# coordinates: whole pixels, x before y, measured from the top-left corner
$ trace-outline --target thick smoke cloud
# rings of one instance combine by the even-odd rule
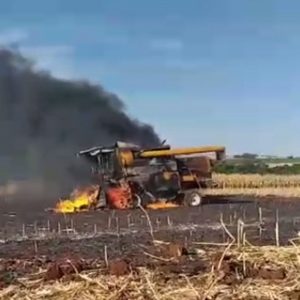
[[[19,53],[6,49],[0,49],[0,179],[2,183],[8,180],[38,179],[60,188],[69,187],[77,181],[83,181],[85,172],[82,163],[74,156],[78,151],[96,145],[113,143],[117,140],[139,143],[146,146],[156,145],[161,141],[151,126],[132,119],[126,114],[123,103],[117,96],[106,91],[100,86],[96,86],[86,82],[66,81],[55,78],[46,72],[35,71],[33,64]]]

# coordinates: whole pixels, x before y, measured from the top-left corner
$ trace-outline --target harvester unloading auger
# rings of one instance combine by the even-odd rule
[[[78,155],[84,157],[92,163],[93,174],[97,176],[98,184],[87,189],[83,190],[76,190],[71,199],[59,202],[55,210],[63,213],[85,210],[109,208],[116,209],[125,209],[143,206],[143,207],[154,208],[178,206],[182,205],[191,206],[199,206],[202,202],[202,195],[203,189],[210,187],[214,184],[211,177],[213,164],[218,161],[223,160],[225,156],[225,147],[217,146],[213,146],[171,149],[170,145],[163,145],[160,147],[152,149],[144,149],[136,145],[126,143],[118,142],[114,145],[109,147],[96,147],[81,151]],[[206,153],[211,153],[215,154],[215,158],[202,155]]]

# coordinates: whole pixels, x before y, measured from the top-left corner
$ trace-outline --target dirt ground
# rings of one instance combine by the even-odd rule
[[[165,210],[147,211],[147,215],[142,210],[118,211],[102,211],[81,213],[70,215],[59,215],[37,208],[14,206],[1,207],[0,230],[0,286],[9,284],[19,277],[45,270],[47,279],[57,279],[76,270],[91,269],[100,269],[110,273],[120,275],[138,267],[144,267],[167,274],[185,274],[190,277],[210,270],[216,259],[216,255],[221,255],[226,244],[233,241],[220,222],[222,219],[227,229],[236,239],[237,233],[237,220],[244,222],[245,241],[254,245],[275,245],[276,211],[278,216],[279,239],[280,245],[290,245],[290,239],[296,237],[300,231],[300,199],[259,199],[212,197],[206,199],[203,205],[198,208],[187,208],[183,207]],[[284,277],[282,270],[278,273],[265,276]],[[206,243],[216,243],[222,245],[215,247]],[[259,270],[251,273],[259,274]]]
[[[31,239],[39,240],[39,254],[50,255],[67,251],[75,252],[88,257],[98,256],[103,249],[103,245],[107,246],[112,256],[136,251],[135,247],[139,241],[148,242],[152,239],[150,232],[152,228],[155,239],[171,242],[179,242],[187,244],[201,242],[224,243],[229,239],[221,225],[221,217],[229,231],[236,236],[238,218],[245,223],[246,239],[254,245],[275,245],[276,210],[278,212],[280,245],[289,244],[289,240],[296,237],[300,229],[300,199],[258,199],[213,197],[205,199],[204,204],[198,208],[190,208],[182,207],[164,210],[147,210],[151,222],[150,226],[146,214],[140,210],[83,212],[75,214],[61,215],[39,209],[12,207],[2,208],[0,222],[0,238],[3,242],[0,246],[0,257],[8,256],[15,257],[30,255]],[[52,238],[59,238],[57,244],[53,242]],[[28,245],[28,252],[23,249]],[[260,222],[260,210],[262,225]]]

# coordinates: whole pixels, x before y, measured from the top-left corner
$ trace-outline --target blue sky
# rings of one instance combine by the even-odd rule
[[[53,0],[49,1],[31,0],[0,0],[0,44],[18,44],[22,52],[36,60],[38,67],[50,70],[54,75],[64,78],[86,78],[102,85],[119,96],[126,103],[128,112],[143,121],[152,123],[161,136],[175,146],[187,146],[211,144],[225,145],[229,153],[254,152],[263,154],[300,155],[300,141],[297,132],[300,127],[300,1],[254,0],[151,0]]]

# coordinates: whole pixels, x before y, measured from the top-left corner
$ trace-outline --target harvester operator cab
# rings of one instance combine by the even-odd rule
[[[99,184],[98,197],[98,207],[106,207],[107,203],[107,196],[106,194],[109,187],[116,186],[118,185],[118,181],[124,177],[124,170],[120,162],[119,157],[118,149],[115,145],[111,147],[96,147],[81,151],[78,155],[82,156],[88,160],[92,165],[92,170],[94,174],[97,178]]]

